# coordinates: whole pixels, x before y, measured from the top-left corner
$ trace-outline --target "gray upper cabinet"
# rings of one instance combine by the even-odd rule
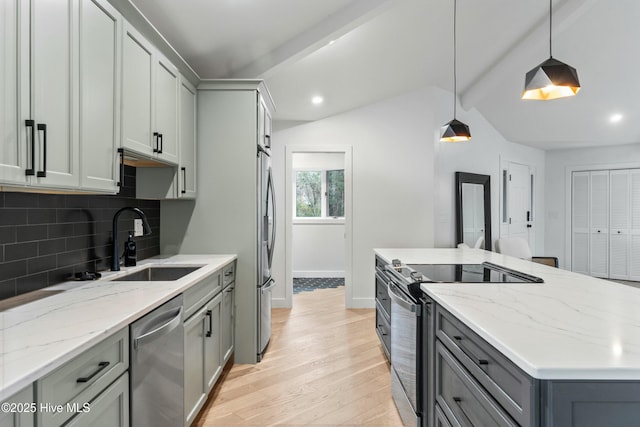
[[[148,156],[153,156],[154,147],[152,146],[153,132],[152,128],[153,106],[152,92],[153,80],[152,76],[154,64],[153,53],[153,46],[127,22],[124,23],[123,46],[122,106],[122,143],[123,147]]]
[[[0,72],[2,78],[0,84],[4,97],[0,110],[0,119],[3,123],[3,149],[0,153],[0,183],[10,185],[115,193],[115,146],[119,139],[118,117],[119,99],[120,15],[104,0],[75,0],[59,1],[36,0],[5,2],[0,12],[3,25],[4,66]]]
[[[120,139],[120,80],[122,19],[118,12],[105,0],[82,0],[80,4],[80,122],[81,188],[112,193],[117,193],[118,168],[117,151]]]
[[[149,158],[169,164],[178,165],[178,88],[179,74],[176,67],[160,54],[155,47],[127,22],[125,22],[123,40],[122,113],[122,147]]]
[[[55,188],[77,188],[79,184],[78,157],[78,135],[75,126],[77,115],[78,72],[77,61],[78,2],[70,0],[53,2],[44,0],[29,1],[5,1],[0,13],[3,24],[3,66],[1,71],[3,100],[0,112],[3,128],[3,149],[0,155],[0,178],[4,184],[37,186]]]
[[[197,90],[186,79],[180,78],[180,118],[179,122],[180,144],[180,172],[178,176],[178,188],[177,195],[181,198],[196,198],[196,96]]]

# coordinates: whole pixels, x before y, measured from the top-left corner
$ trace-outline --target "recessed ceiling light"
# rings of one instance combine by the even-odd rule
[[[323,103],[324,99],[322,96],[314,96],[313,98],[312,96],[311,102],[315,105],[319,105]]]
[[[609,119],[611,123],[616,123],[620,122],[623,118],[623,115],[618,113],[614,114],[612,114]]]
[[[335,43],[337,41],[335,40],[330,40],[328,44],[329,45],[331,45]]]

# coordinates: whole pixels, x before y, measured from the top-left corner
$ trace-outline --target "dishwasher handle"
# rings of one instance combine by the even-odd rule
[[[168,334],[171,332],[182,323],[182,312],[184,308],[180,307],[174,311],[177,313],[168,321],[160,326],[134,339],[134,349],[138,349],[142,345],[157,338]]]
[[[390,299],[404,309],[413,313],[417,316],[420,316],[421,314],[420,306],[414,303],[407,298],[402,295],[400,290],[392,283],[390,283],[388,288]]]

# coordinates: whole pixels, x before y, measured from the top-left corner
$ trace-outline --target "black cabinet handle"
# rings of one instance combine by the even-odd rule
[[[37,131],[43,131],[43,137],[42,166],[43,166],[42,170],[37,172],[37,177],[46,177],[46,173],[47,165],[46,167],[47,159],[47,124],[37,124]]]
[[[226,276],[224,277],[228,277],[232,275],[233,275],[233,271],[229,271],[224,274]]]
[[[528,211],[526,213],[526,220],[528,221],[532,220],[530,219],[531,217],[531,213],[532,212]]]
[[[181,167],[182,172],[183,176],[183,184],[181,192],[181,194],[185,194],[187,192],[186,189],[186,181],[187,177],[186,172],[186,167]]]
[[[163,136],[160,132],[159,137],[159,148],[158,153],[163,153]]]
[[[25,120],[25,126],[31,129],[31,167],[24,170],[26,176],[31,176],[35,175],[35,135],[34,128],[35,124],[34,120]]]
[[[454,402],[457,404],[462,414],[466,419],[468,423],[471,427],[473,427],[473,424],[468,416],[464,410],[464,409],[462,406],[462,398],[458,397],[453,397]]]
[[[270,140],[271,136],[269,135],[265,135],[265,147],[267,148],[271,148],[271,142]]]
[[[86,377],[82,377],[77,379],[77,383],[85,383],[89,381],[107,367],[110,363],[111,362],[105,361],[98,363],[98,369],[96,370],[88,376]]]
[[[153,134],[155,146],[154,145],[153,151],[154,153],[158,153],[159,151],[159,134],[158,132],[154,132]]]
[[[124,185],[124,175],[125,177],[124,170],[124,149],[122,148],[118,148],[117,150],[119,157],[120,161],[119,174],[119,180],[117,184],[118,187],[122,188]]]
[[[597,233],[600,233],[601,231],[602,230],[597,230]]]
[[[230,293],[234,291],[234,287],[231,287],[227,289],[226,292]]]
[[[212,335],[212,310],[207,310],[205,315],[209,317],[209,329],[206,334],[206,337],[211,337]]]
[[[619,234],[621,234],[621,231],[619,230],[616,232]]]
[[[453,336],[453,338],[457,341],[459,346],[463,351],[463,352],[476,361],[476,364],[481,365],[488,365],[489,361],[488,360],[479,358],[472,354],[470,350],[464,351],[463,345],[462,347],[461,342],[464,339],[460,336]]]

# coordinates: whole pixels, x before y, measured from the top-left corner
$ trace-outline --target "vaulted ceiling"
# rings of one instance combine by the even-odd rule
[[[202,78],[265,78],[277,106],[276,119],[295,121],[317,120],[415,89],[433,85],[452,91],[453,0],[131,0]],[[458,90],[463,109],[477,108],[508,140],[545,149],[640,142],[640,108],[636,99],[640,86],[635,76],[640,68],[640,57],[634,44],[640,39],[640,26],[635,24],[640,14],[640,2],[636,0],[553,0],[553,55],[578,69],[582,89],[576,97],[546,102],[520,100],[525,72],[549,57],[548,1],[544,0],[458,0]],[[312,105],[311,96],[324,96],[324,104]],[[613,114],[623,115],[616,124],[609,121]]]

